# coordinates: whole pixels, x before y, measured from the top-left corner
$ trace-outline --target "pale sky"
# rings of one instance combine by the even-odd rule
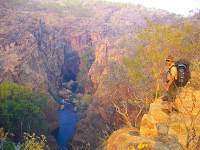
[[[195,9],[200,9],[200,0],[107,0],[105,1],[120,2],[125,2],[125,3],[129,2],[137,4],[142,4],[144,6],[152,8],[155,8],[167,10],[170,12],[177,13],[175,14],[180,14],[185,16],[189,15],[189,11]]]

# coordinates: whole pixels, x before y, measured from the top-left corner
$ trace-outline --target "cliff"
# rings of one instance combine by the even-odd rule
[[[11,0],[8,1],[2,0],[0,7],[0,23],[0,53],[1,51],[0,60],[0,83],[4,80],[8,80],[29,85],[30,87],[37,88],[47,89],[49,86],[58,88],[63,80],[74,80],[81,69],[83,62],[82,57],[87,50],[94,47],[96,55],[96,58],[89,72],[95,88],[97,88],[103,68],[110,62],[120,62],[121,56],[128,55],[126,46],[120,46],[120,42],[122,44],[123,38],[129,38],[134,34],[144,28],[146,24],[149,20],[160,22],[165,22],[169,23],[181,20],[181,17],[173,16],[169,13],[164,11],[147,9],[141,6],[129,5],[120,5],[107,2],[92,1],[86,1],[83,3],[80,1],[76,1],[67,3],[62,0],[58,1],[53,1],[27,0],[29,1],[19,0],[15,1]],[[84,76],[88,76],[86,72]]]

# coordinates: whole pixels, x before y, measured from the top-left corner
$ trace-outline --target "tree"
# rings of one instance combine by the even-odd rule
[[[199,28],[196,24],[192,23],[184,22],[181,24],[175,25],[157,24],[150,22],[146,28],[141,32],[137,36],[140,41],[141,41],[141,45],[137,49],[133,57],[125,58],[125,63],[127,66],[129,71],[129,75],[133,80],[136,85],[140,81],[149,80],[153,80],[154,84],[155,94],[155,98],[159,97],[159,92],[161,89],[161,84],[160,80],[162,75],[164,71],[164,61],[168,54],[175,55],[177,59],[185,57],[191,58],[191,56],[195,56],[199,49]]]
[[[47,133],[48,128],[45,122],[45,117],[43,111],[46,106],[47,108],[47,98],[44,93],[40,92],[33,91],[29,88],[9,82],[3,82],[0,86],[0,126],[4,127],[9,133],[14,133],[15,136],[17,140],[21,140],[24,132],[31,132],[40,133],[42,132]]]

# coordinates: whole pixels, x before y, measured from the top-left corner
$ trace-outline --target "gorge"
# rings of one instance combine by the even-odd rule
[[[15,0],[0,0],[0,82],[9,81],[26,86],[34,90],[40,90],[45,92],[49,97],[49,107],[45,112],[46,118],[52,131],[64,125],[63,139],[67,138],[65,134],[74,135],[69,144],[71,149],[76,150],[86,150],[103,149],[106,142],[112,132],[130,124],[136,128],[140,128],[140,122],[144,113],[148,112],[149,106],[155,95],[155,84],[157,81],[152,74],[157,71],[153,70],[152,60],[157,60],[161,63],[164,56],[160,54],[166,49],[172,50],[174,56],[181,57],[194,58],[195,61],[199,62],[199,47],[196,43],[199,39],[199,14],[187,18],[179,15],[173,14],[163,10],[146,8],[140,5],[114,3],[95,0]],[[74,115],[73,106],[69,104],[64,111],[57,111],[58,106],[51,94],[50,89],[57,97],[60,91],[65,90],[71,91],[70,103],[73,103],[77,109],[77,113]],[[54,150],[59,149],[56,145],[55,139],[52,136],[48,141],[50,148]],[[76,125],[76,130],[72,133],[73,129],[69,131],[66,125],[67,120],[73,121],[70,127]],[[196,49],[197,51],[191,53],[178,51],[184,47],[187,49]],[[152,53],[147,53],[150,48],[158,50],[155,57]],[[140,57],[140,53],[137,49],[144,50],[144,56]],[[131,70],[135,70],[143,71],[142,75]],[[147,34],[155,36],[155,38],[148,38]],[[138,36],[138,34],[145,31],[146,35],[142,35]],[[149,46],[151,41],[156,43],[151,47]],[[180,42],[175,40],[182,36]],[[158,68],[164,64],[160,63]],[[194,43],[192,46],[187,43]],[[59,112],[59,117],[55,116]],[[64,145],[61,139],[61,145]],[[184,30],[186,25],[188,28]],[[189,45],[187,48],[185,43]]]

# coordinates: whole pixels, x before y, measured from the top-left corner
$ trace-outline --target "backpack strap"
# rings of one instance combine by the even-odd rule
[[[168,71],[170,74],[171,76],[171,69],[172,67],[176,67],[176,65],[174,63],[168,70]]]

